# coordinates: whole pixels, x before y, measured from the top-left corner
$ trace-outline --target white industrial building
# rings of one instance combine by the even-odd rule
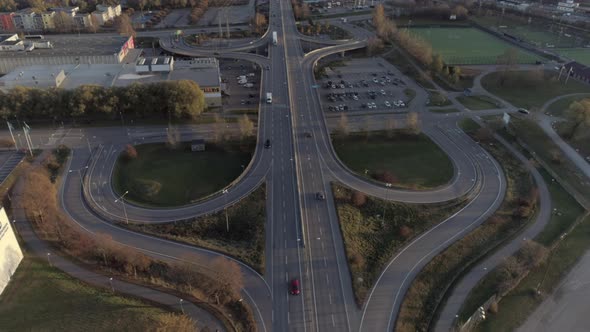
[[[559,2],[558,1],[557,8],[558,11],[567,12],[571,13],[575,11],[575,9],[579,7],[579,3],[575,3],[573,0],[565,0],[567,1]]]
[[[11,279],[23,258],[23,254],[17,240],[12,226],[3,206],[0,210],[0,294],[1,294]]]
[[[139,57],[136,63],[135,69],[137,73],[162,72],[170,72],[174,70],[174,58],[169,56],[163,56],[159,57]]]

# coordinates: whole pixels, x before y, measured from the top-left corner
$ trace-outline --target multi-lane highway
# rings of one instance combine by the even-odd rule
[[[417,273],[433,256],[485,220],[501,202],[506,184],[501,169],[484,150],[456,126],[457,117],[438,117],[422,112],[423,130],[452,158],[456,174],[448,185],[429,191],[412,191],[391,189],[376,183],[369,182],[353,174],[339,161],[333,149],[313,75],[313,67],[319,59],[328,55],[364,47],[367,34],[360,29],[353,30],[356,40],[329,46],[305,54],[301,46],[291,6],[287,2],[272,1],[270,8],[270,31],[277,31],[278,43],[274,46],[267,34],[259,40],[212,51],[195,48],[166,36],[161,37],[161,45],[168,51],[187,56],[212,55],[217,51],[222,57],[246,59],[258,64],[262,71],[261,94],[273,92],[273,104],[261,103],[259,118],[257,150],[243,175],[228,188],[227,194],[219,194],[196,204],[174,209],[153,209],[127,204],[124,211],[111,187],[110,177],[116,158],[126,143],[163,140],[164,135],[113,128],[103,132],[93,128],[84,132],[85,137],[96,138],[93,144],[77,144],[69,166],[72,171],[65,179],[62,192],[62,206],[82,227],[91,232],[108,234],[117,241],[161,258],[189,260],[206,269],[209,261],[220,254],[128,231],[110,224],[112,219],[140,222],[163,222],[182,219],[216,211],[241,199],[264,181],[267,185],[266,266],[264,277],[242,264],[241,269],[245,279],[244,298],[253,307],[260,331],[391,331],[403,296]],[[423,234],[399,251],[380,276],[363,307],[358,309],[353,297],[351,280],[330,186],[334,180],[374,196],[404,202],[428,203],[446,201],[465,196],[471,200],[462,210]],[[419,88],[412,109],[419,112],[427,97],[426,92]],[[293,296],[288,293],[289,280],[300,279],[301,295]],[[242,52],[268,44],[268,57]],[[183,137],[190,138],[193,134],[191,128],[183,128]],[[272,146],[266,150],[262,144],[268,138]],[[86,174],[83,179],[76,174],[78,170]],[[326,199],[316,198],[321,191]]]

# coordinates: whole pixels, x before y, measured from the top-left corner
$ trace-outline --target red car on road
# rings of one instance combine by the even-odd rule
[[[300,293],[300,284],[298,279],[294,279],[291,281],[290,288],[290,293],[293,295],[299,295]]]

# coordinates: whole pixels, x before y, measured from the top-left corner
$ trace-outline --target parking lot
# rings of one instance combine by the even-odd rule
[[[220,60],[220,68],[222,81],[226,86],[226,94],[223,98],[223,107],[224,111],[254,109],[258,108],[260,93],[260,68],[248,61],[224,60]]]
[[[333,112],[378,111],[406,112],[409,98],[405,95],[406,83],[400,76],[398,71],[384,60],[372,58],[370,59],[355,59],[347,62],[346,66],[325,70],[328,77],[318,81],[324,111]]]

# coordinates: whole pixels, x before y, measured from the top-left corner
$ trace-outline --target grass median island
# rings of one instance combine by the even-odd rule
[[[202,247],[227,254],[240,260],[249,265],[262,274],[264,273],[265,224],[266,218],[265,210],[266,198],[266,190],[264,184],[242,200],[227,209],[229,224],[229,233],[227,229],[226,219],[224,211],[190,220],[159,224],[139,224],[121,225],[137,231],[169,239]]]
[[[430,329],[441,303],[456,280],[472,266],[489,252],[525,227],[527,223],[535,217],[538,200],[538,195],[531,176],[519,160],[500,144],[492,138],[484,141],[482,145],[502,166],[507,181],[506,195],[498,210],[478,227],[433,258],[422,270],[414,280],[404,297],[396,323],[395,331],[413,331]],[[472,136],[477,135],[479,126],[469,118],[461,122],[461,127]]]
[[[160,207],[185,205],[221,190],[239,176],[250,160],[254,150],[255,140],[248,140],[243,142],[232,141],[219,144],[205,142],[206,150],[199,152],[191,152],[189,143],[182,143],[176,148],[169,148],[165,143],[144,144],[136,146],[137,157],[129,159],[123,153],[118,160],[113,173],[113,187],[119,196],[129,190],[126,199],[141,205],[156,206]]]
[[[457,97],[457,100],[464,106],[472,110],[481,110],[492,109],[500,107],[502,105],[494,99],[484,95],[479,96],[463,96]]]
[[[6,331],[80,331],[84,330],[93,331],[145,331],[165,327],[170,316],[181,317],[139,300],[114,294],[109,291],[87,285],[48,265],[47,261],[25,255],[13,278],[0,297],[0,329]]]
[[[384,183],[391,183],[395,186],[418,189],[431,188],[443,185],[449,182],[453,176],[454,169],[452,163],[444,152],[424,134],[411,134],[401,130],[389,132],[352,133],[347,135],[333,135],[333,146],[338,156],[342,162],[355,172],[362,175]]]
[[[481,82],[484,89],[502,99],[507,101],[515,106],[530,109],[534,108],[539,109],[545,103],[551,99],[563,95],[577,93],[588,93],[590,90],[587,84],[582,83],[572,78],[571,77],[565,85],[565,73],[558,82],[558,72],[552,71],[533,70],[531,71],[513,71],[505,72],[503,71],[493,72],[482,77]]]
[[[369,291],[386,265],[401,247],[426,230],[441,222],[464,206],[465,202],[460,200],[437,204],[411,204],[388,202],[377,198],[371,197],[338,184],[332,184],[337,211],[353,283],[353,288],[357,305],[362,306]]]
[[[566,230],[574,224],[577,219],[584,213],[584,209],[570,196],[560,184],[556,181],[543,169],[539,169],[540,173],[542,174],[550,192],[552,202],[551,203],[554,211],[548,224],[538,236],[533,240],[546,247],[553,245]],[[464,322],[486,301],[498,291],[505,279],[504,269],[500,267],[493,270],[485,277],[480,282],[471,292],[464,304],[459,315],[459,321]],[[527,317],[530,310],[529,306],[525,305],[518,308],[512,308],[513,313],[521,316],[523,320]],[[510,330],[507,325],[500,330]]]

